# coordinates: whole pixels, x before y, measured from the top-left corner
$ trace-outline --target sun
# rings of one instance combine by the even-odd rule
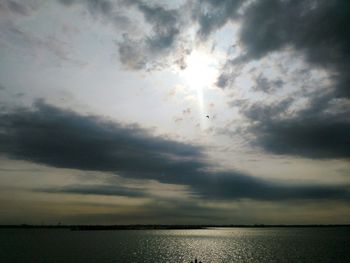
[[[180,76],[182,77],[184,81],[186,86],[191,90],[196,92],[198,105],[199,115],[199,122],[202,129],[205,129],[207,126],[207,117],[208,113],[206,109],[205,104],[206,99],[205,90],[213,85],[216,80],[218,73],[216,62],[215,58],[211,54],[196,50],[194,50],[185,60],[186,64],[186,68],[180,72]]]
[[[216,65],[214,57],[210,54],[195,50],[185,59],[186,64],[186,68],[179,73],[183,78],[187,86],[191,89],[197,90],[199,88],[203,89],[203,88],[211,86],[215,81],[217,76],[217,72]]]

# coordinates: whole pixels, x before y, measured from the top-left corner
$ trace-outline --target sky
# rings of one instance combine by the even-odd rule
[[[350,224],[350,27],[350,1],[332,0],[189,0],[0,0],[0,224],[318,224]]]

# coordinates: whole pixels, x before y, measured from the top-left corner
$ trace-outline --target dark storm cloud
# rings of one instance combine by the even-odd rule
[[[257,137],[252,143],[261,147],[266,151],[277,154],[283,154],[301,156],[311,158],[349,158],[350,156],[350,127],[349,110],[345,109],[341,114],[339,110],[333,113],[326,110],[328,109],[329,97],[326,95],[313,99],[310,106],[293,117],[282,117],[293,103],[293,99],[286,99],[274,105],[264,105],[254,104],[246,107],[242,107],[241,112],[255,123],[247,129]]]
[[[153,136],[145,130],[135,125],[123,125],[119,123],[110,122],[97,117],[83,116],[76,113],[51,106],[39,101],[33,109],[22,109],[0,114],[0,152],[9,158],[25,160],[55,167],[109,172],[116,173],[124,178],[145,179],[152,179],[164,183],[177,184],[189,186],[192,193],[199,197],[224,200],[246,198],[266,200],[335,198],[348,199],[348,191],[342,187],[329,188],[321,186],[295,186],[259,179],[237,171],[223,172],[208,172],[210,165],[204,161],[203,148],[158,137]],[[74,193],[138,196],[144,195],[142,189],[138,194],[136,189],[123,189],[117,186],[80,186],[67,188],[67,192]],[[66,191],[63,189],[55,189],[51,191]]]
[[[290,120],[285,120],[262,124],[262,126],[257,129],[253,130],[259,136],[257,142],[267,151],[278,154],[287,154],[315,158],[350,158],[350,122],[339,121],[331,119],[305,119],[301,120],[295,119]]]
[[[1,150],[11,157],[19,159],[23,159],[56,167],[74,168],[84,170],[111,171],[121,171],[134,172],[141,171],[145,173],[160,172],[171,167],[175,171],[181,167],[195,169],[203,165],[198,161],[187,160],[187,158],[197,158],[201,156],[200,148],[189,145],[147,135],[147,132],[135,126],[124,126],[117,123],[105,122],[96,117],[85,117],[47,105],[42,102],[37,102],[35,111],[20,110],[14,113],[1,115],[1,126],[3,132],[1,138]]]
[[[267,1],[257,1],[248,8],[243,17],[240,39],[247,52],[246,56],[250,59],[255,59],[260,58],[271,52],[280,50],[286,47],[292,47],[302,52],[311,66],[317,66],[334,72],[336,96],[343,97],[350,97],[349,82],[350,78],[348,73],[350,68],[350,28],[346,25],[350,24],[350,2],[341,0],[297,1],[289,1],[269,0]]]

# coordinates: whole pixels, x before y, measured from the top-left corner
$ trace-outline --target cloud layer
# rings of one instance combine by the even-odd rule
[[[71,111],[61,109],[39,101],[33,109],[22,109],[0,114],[1,129],[0,138],[0,152],[10,158],[24,160],[60,168],[109,172],[115,173],[125,178],[142,179],[152,179],[164,183],[176,184],[188,186],[193,194],[198,197],[214,200],[229,200],[245,198],[263,200],[315,199],[331,198],[348,200],[349,194],[346,187],[333,187],[302,185],[289,185],[278,182],[261,179],[236,171],[216,172],[210,172],[212,166],[205,160],[204,149],[200,147],[154,136],[147,131],[135,125],[126,125],[104,120],[95,116],[83,116]],[[109,195],[114,194],[142,196],[142,190],[139,194],[133,189],[122,189],[116,185],[116,186],[73,187],[56,190],[60,192],[92,193]]]
[[[293,102],[293,99],[285,99],[279,103],[267,105],[255,104],[249,105],[242,107],[241,112],[253,123],[247,130],[256,137],[251,142],[253,145],[261,147],[268,152],[278,154],[302,156],[310,158],[323,159],[327,158],[334,159],[341,158],[348,159],[350,156],[349,146],[350,141],[349,137],[350,123],[348,116],[348,111],[343,112],[339,111],[335,112],[337,113],[324,111],[327,105],[322,105],[325,99],[321,99],[317,102],[315,100],[313,105],[301,111],[295,116],[286,117],[282,115],[287,113]]]
[[[149,1],[145,0],[0,0],[0,41],[1,45],[0,84],[0,162],[11,168],[22,164],[22,170],[0,169],[0,188],[5,191],[0,196],[0,202],[8,207],[0,213],[2,217],[15,213],[13,207],[25,207],[31,203],[32,214],[39,218],[45,201],[49,212],[54,201],[63,204],[52,218],[59,218],[61,211],[71,214],[87,213],[86,220],[108,218],[113,222],[120,215],[126,220],[170,220],[178,215],[180,223],[190,218],[194,222],[203,220],[228,222],[233,212],[239,217],[242,212],[239,205],[246,202],[244,219],[262,218],[266,207],[274,206],[268,217],[292,223],[291,217],[300,212],[300,221],[329,220],[328,214],[343,223],[349,211],[350,103],[349,91],[350,47],[350,3],[339,0],[274,0],[254,1],[232,0]],[[99,112],[94,115],[79,114],[82,105]],[[203,83],[206,72],[218,76],[212,83]],[[158,135],[142,127],[153,127],[174,137]],[[327,211],[338,205],[338,210]],[[112,120],[101,116],[114,116]],[[7,202],[15,197],[14,203]]]

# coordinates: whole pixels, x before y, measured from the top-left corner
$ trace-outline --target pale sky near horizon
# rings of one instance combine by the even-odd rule
[[[22,223],[147,224],[199,223],[222,224],[263,224],[350,223],[350,111],[349,73],[350,65],[350,31],[346,26],[350,19],[350,4],[346,1],[302,1],[276,0],[262,1],[220,0],[183,1],[135,0],[0,0],[0,224]]]

